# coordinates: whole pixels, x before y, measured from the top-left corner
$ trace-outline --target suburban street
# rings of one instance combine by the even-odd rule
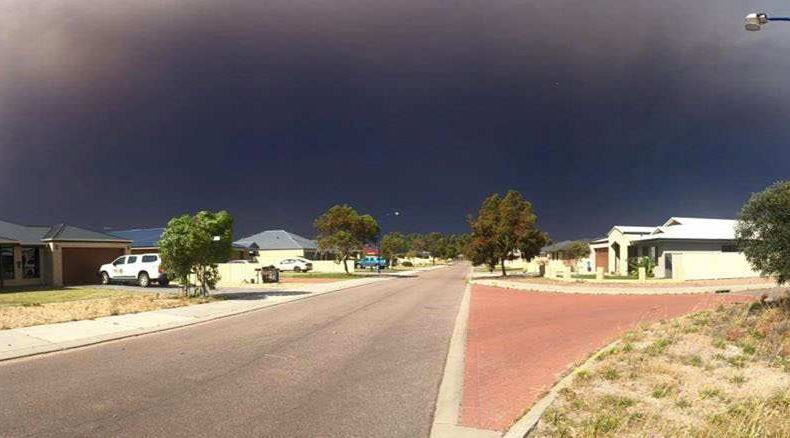
[[[0,363],[0,436],[224,436],[287,437],[427,437],[454,322],[463,295],[468,265],[420,273],[420,278],[402,278],[354,288],[204,324],[63,352]]]

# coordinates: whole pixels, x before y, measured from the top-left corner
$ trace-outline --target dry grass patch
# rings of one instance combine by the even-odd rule
[[[54,290],[19,292],[0,295],[0,329],[9,329],[44,324],[90,319],[107,316],[142,312],[209,302],[217,298],[191,298],[173,295],[147,294],[137,294],[97,289],[68,288]]]
[[[790,437],[790,297],[775,303],[762,303],[729,305],[640,328],[625,335],[618,348],[600,357],[588,370],[576,375],[571,385],[560,392],[554,403],[544,414],[532,436],[551,437],[756,437]]]

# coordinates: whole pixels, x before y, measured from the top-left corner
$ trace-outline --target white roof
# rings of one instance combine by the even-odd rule
[[[636,226],[632,226],[616,225],[610,230],[610,234],[612,230],[616,229],[625,234],[648,234],[652,232],[656,227]]]
[[[654,228],[650,235],[642,236],[634,241],[659,240],[735,240],[735,232],[736,220],[720,219],[694,218],[687,218],[673,217],[668,220],[661,226]]]

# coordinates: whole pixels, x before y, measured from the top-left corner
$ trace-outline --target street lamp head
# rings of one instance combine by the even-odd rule
[[[767,13],[749,13],[745,18],[744,23],[746,31],[757,31],[761,30],[762,26],[766,24],[769,20]]]

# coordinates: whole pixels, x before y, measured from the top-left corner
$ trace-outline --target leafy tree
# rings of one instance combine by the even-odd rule
[[[424,235],[414,233],[409,235],[407,239],[409,243],[409,248],[408,257],[416,257],[420,256],[422,252],[427,252],[428,244],[426,239]]]
[[[380,231],[378,224],[371,215],[359,215],[357,211],[348,205],[335,205],[315,220],[314,226],[317,231],[319,247],[323,250],[335,252],[339,260],[343,261],[345,270],[348,274],[347,261],[354,252],[361,251],[363,245],[375,241]]]
[[[423,237],[424,247],[424,251],[427,251],[430,255],[433,264],[437,263],[436,262],[436,257],[441,257],[440,253],[444,244],[444,237],[441,233],[437,232],[431,232]]]
[[[217,264],[228,260],[231,252],[233,218],[227,211],[214,212],[201,211],[194,216],[188,215],[183,215],[170,220],[159,242],[163,268],[181,284],[186,293],[190,287],[190,277],[194,274],[200,285],[200,291],[203,296],[208,295],[208,289],[214,287],[219,279]]]
[[[775,276],[780,285],[790,280],[790,181],[776,183],[760,193],[754,193],[741,210],[736,227],[736,236],[737,244],[753,267],[764,275]]]
[[[519,256],[527,260],[538,255],[541,249],[548,241],[548,235],[536,227],[537,217],[533,212],[531,203],[525,200],[519,192],[511,190],[503,197],[493,194],[484,201],[476,218],[470,218],[470,226],[472,230],[472,239],[470,247],[473,262],[486,264],[491,268],[500,263],[503,276],[506,276],[505,261],[514,259]]]
[[[590,251],[589,242],[582,240],[578,240],[573,242],[564,250],[568,259],[576,260],[584,258],[590,256]]]
[[[409,250],[409,242],[404,234],[397,232],[392,232],[383,236],[381,242],[381,251],[383,256],[389,260],[394,265],[397,257],[406,254]]]

